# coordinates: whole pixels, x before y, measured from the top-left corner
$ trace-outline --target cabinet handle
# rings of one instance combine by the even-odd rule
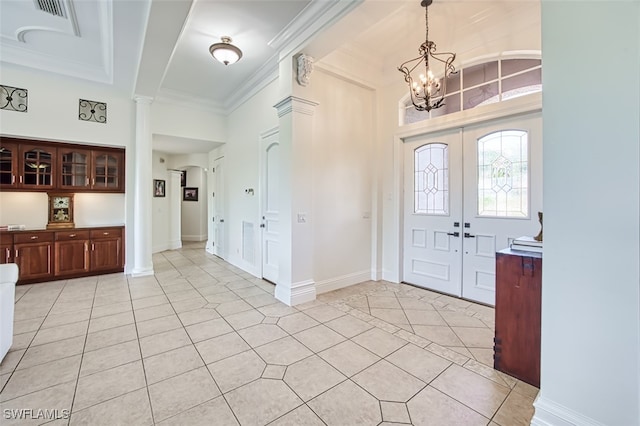
[[[104,237],[105,236],[108,236],[109,234],[109,232],[103,232]]]
[[[5,263],[9,263],[10,257],[10,250],[11,249],[7,248],[5,250]]]
[[[90,246],[92,246],[91,250],[94,251],[95,251],[95,245],[93,242],[92,245]]]
[[[85,252],[88,252],[88,243],[86,242],[85,241],[84,246]]]
[[[23,183],[23,177],[21,174],[19,177],[19,182],[22,183]]]
[[[93,178],[92,181],[92,186],[95,186],[95,178]]]
[[[10,183],[15,184],[16,179],[14,174],[13,176],[12,174],[12,182]]]
[[[35,236],[31,236],[30,238],[31,240],[35,240],[39,238],[40,237],[33,235]]]
[[[17,258],[18,258],[19,254],[19,250],[17,249],[15,249],[15,252],[14,257]]]
[[[71,238],[75,238],[77,234],[73,233],[75,234],[70,234],[69,237]]]

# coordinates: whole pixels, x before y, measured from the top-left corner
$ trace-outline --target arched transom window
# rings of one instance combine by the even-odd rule
[[[415,110],[409,98],[402,106],[400,122],[405,125],[473,108],[477,106],[494,103],[541,91],[541,59],[499,59],[461,69],[447,80],[444,106],[429,112]]]

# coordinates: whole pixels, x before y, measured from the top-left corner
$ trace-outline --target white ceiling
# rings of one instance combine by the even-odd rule
[[[321,0],[58,0],[64,10],[63,18],[36,9],[37,0],[0,0],[0,64],[8,63],[111,85],[116,90],[168,100],[194,100],[219,112],[229,112],[252,90],[271,78],[277,70],[278,56],[288,42],[304,31],[316,37],[304,52],[341,66],[340,58],[349,57],[355,68],[366,66],[371,71],[362,78],[375,84],[385,83],[381,76],[389,77],[400,63],[417,55],[417,48],[424,39],[424,10],[417,0],[355,0],[351,2],[353,11],[333,26],[330,32],[320,32],[314,26],[329,8],[348,1]],[[448,51],[454,47],[463,53],[458,57],[464,62],[465,54],[507,34],[527,31],[537,25],[539,38],[539,0],[436,0],[429,9],[431,38],[437,41],[438,51]],[[243,53],[243,58],[236,64],[225,66],[212,59],[208,50],[210,45],[219,41],[221,36],[230,36]],[[154,135],[154,144],[160,147],[181,147],[181,151],[208,150],[216,143],[204,144],[186,139],[174,144]],[[462,40],[461,34],[471,35]]]

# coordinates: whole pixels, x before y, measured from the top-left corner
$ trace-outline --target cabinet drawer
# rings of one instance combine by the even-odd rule
[[[90,239],[113,238],[122,237],[122,228],[105,228],[103,229],[99,229],[91,230],[90,235]]]
[[[51,232],[44,232],[40,233],[30,232],[24,232],[26,233],[14,234],[14,244],[25,243],[50,242],[52,242],[54,238],[54,234]]]
[[[56,241],[84,240],[88,240],[90,237],[90,231],[86,230],[79,231],[77,230],[75,231],[60,231],[56,232],[55,237]]]
[[[0,244],[5,245],[9,245],[13,244],[13,235],[9,234],[0,234]]]

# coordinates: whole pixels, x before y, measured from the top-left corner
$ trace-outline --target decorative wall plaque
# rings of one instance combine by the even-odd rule
[[[15,87],[0,85],[0,109],[11,111],[23,112],[27,112],[28,91],[25,89]]]
[[[107,123],[107,104],[103,102],[93,101],[89,100],[79,99],[79,119],[83,121],[88,121],[102,123]]]

